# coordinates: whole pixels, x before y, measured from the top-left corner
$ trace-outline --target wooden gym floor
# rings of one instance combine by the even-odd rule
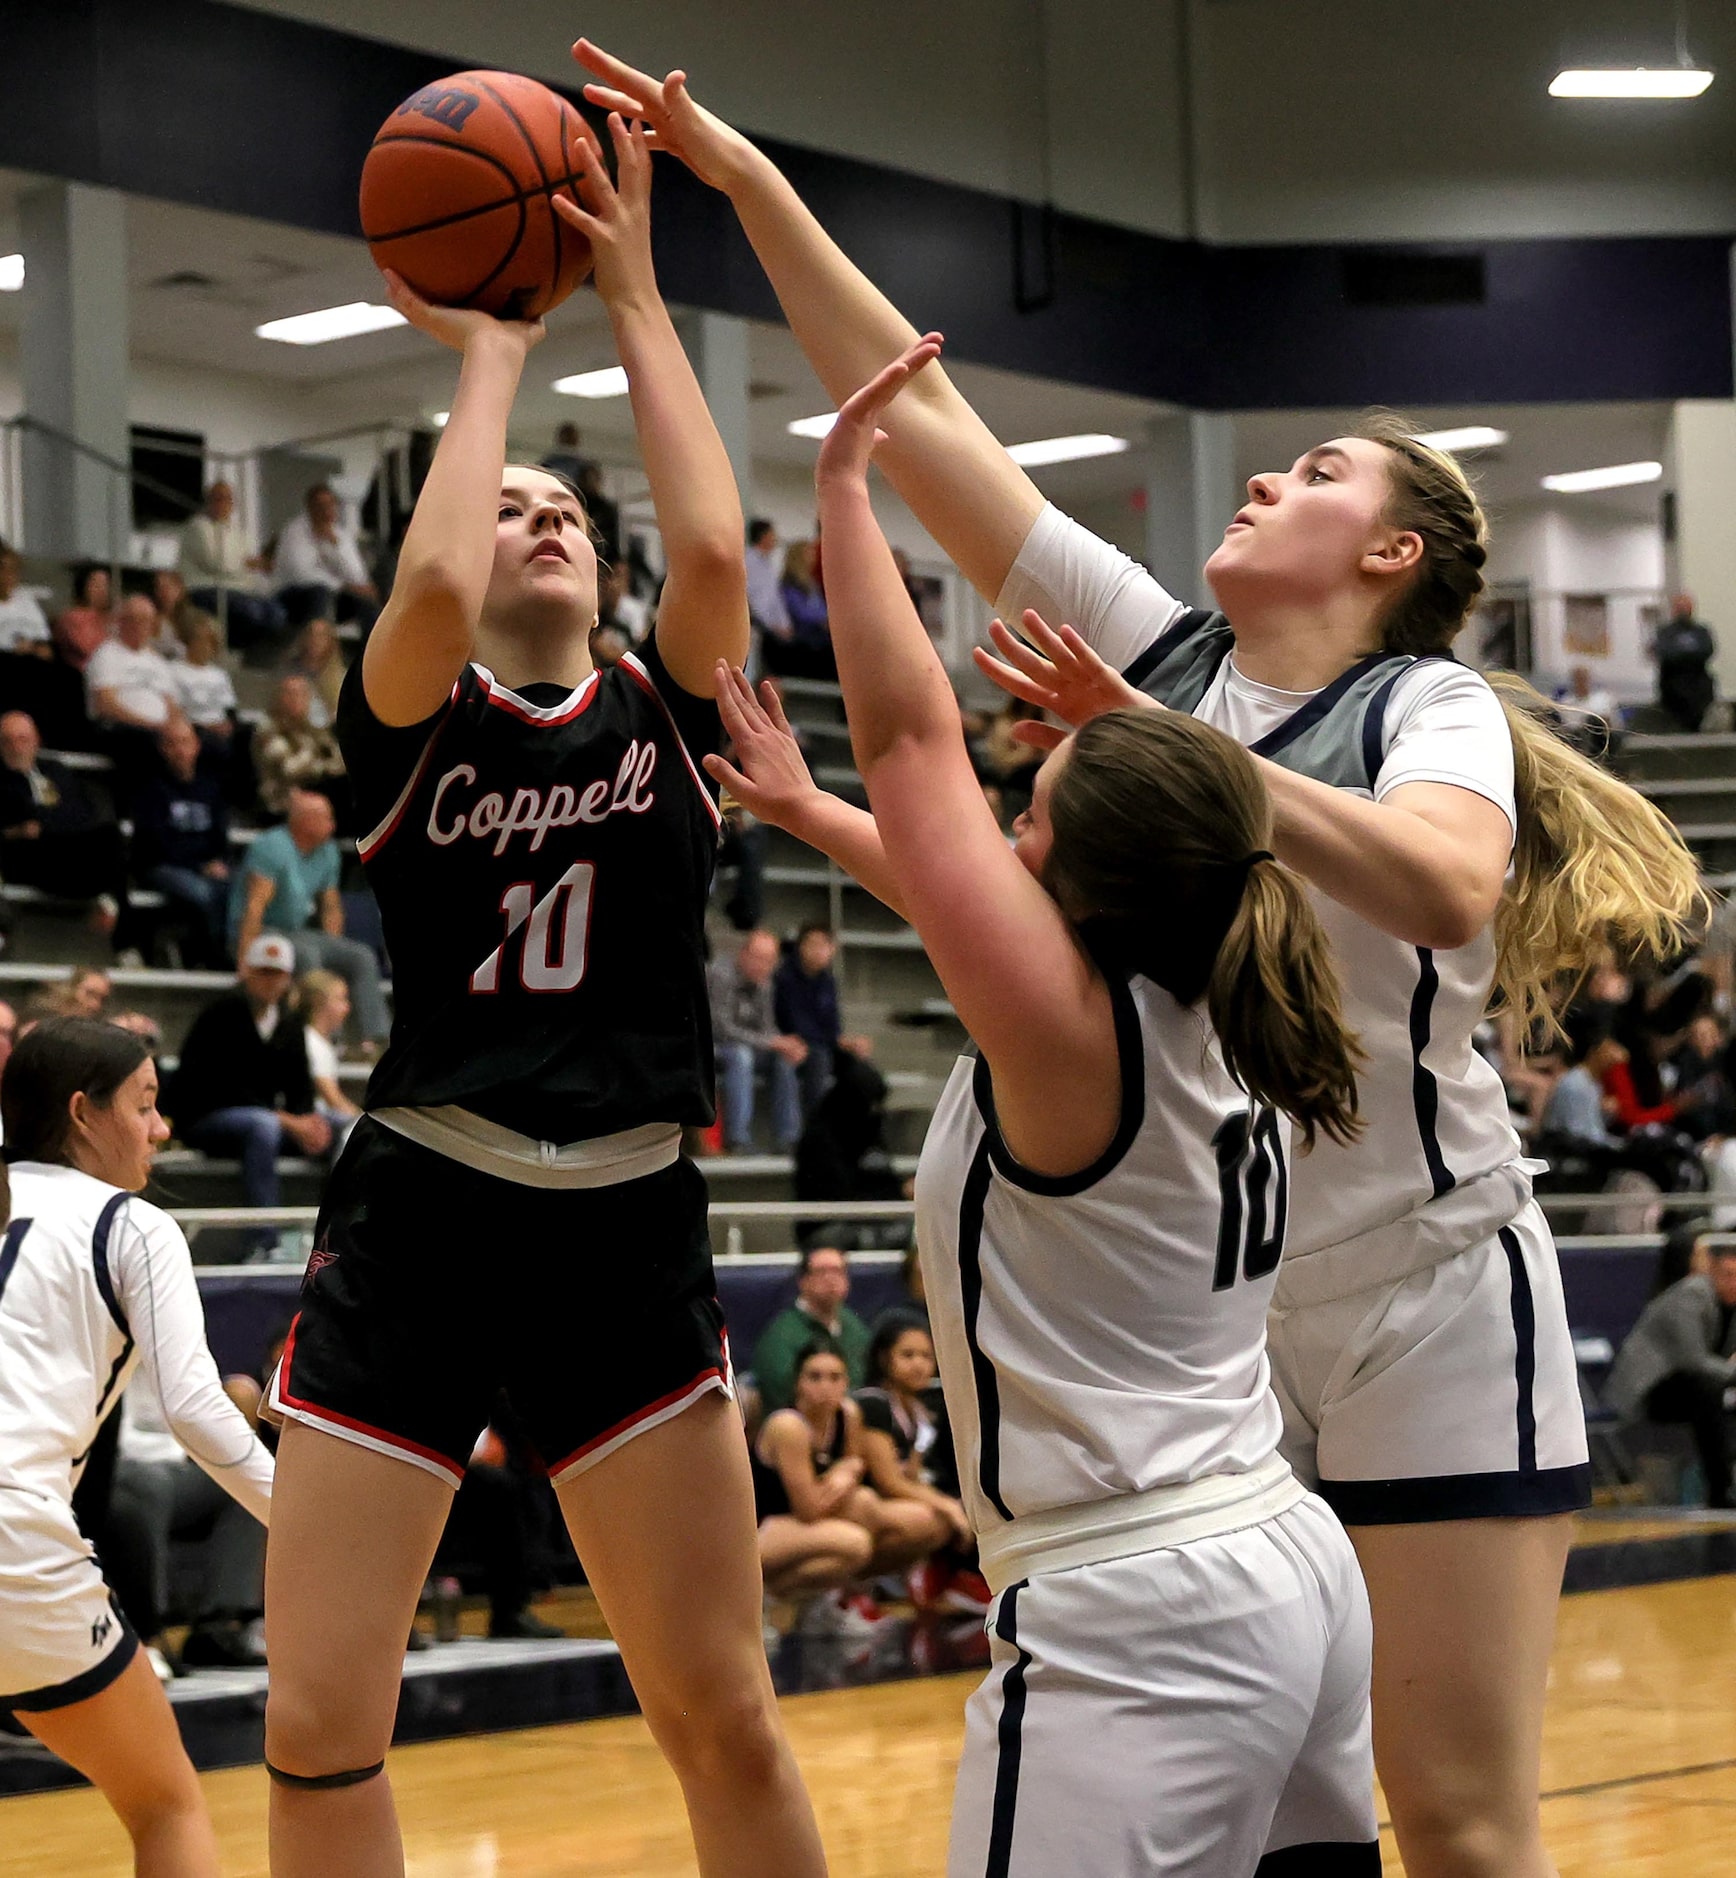
[[[1565,1878],[1725,1878],[1736,1828],[1736,1577],[1721,1576],[1573,1596],[1564,1601],[1553,1673],[1544,1766],[1546,1837]],[[412,1878],[670,1878],[694,1872],[675,1788],[639,1720],[627,1718],[407,1747],[391,1756]],[[938,1878],[943,1871],[947,1813],[969,1674],[797,1696],[784,1703],[788,1725],[818,1807],[834,1878]],[[0,1878],[120,1878],[131,1869],[123,1836],[99,1797],[85,1789],[0,1800]],[[265,1878],[265,1774],[256,1766],[203,1776],[231,1878]],[[1389,1874],[1400,1870],[1389,1835],[1383,1835]]]

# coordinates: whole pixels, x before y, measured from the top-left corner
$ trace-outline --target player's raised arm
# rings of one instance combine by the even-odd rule
[[[962,1020],[992,1065],[1004,1118],[1035,1166],[1063,1173],[1085,1165],[1106,1145],[1119,1110],[1113,1018],[1108,990],[1080,947],[1059,907],[1008,846],[974,776],[950,682],[905,590],[871,508],[866,473],[880,411],[939,351],[931,334],[846,402],[821,452],[817,482],[827,565],[832,634],[857,766],[864,777],[890,876]]]
[[[612,183],[588,139],[576,145],[589,211],[554,197],[555,207],[588,236],[596,258],[595,283],[609,313],[620,360],[626,370],[636,430],[663,541],[667,571],[656,631],[657,650],[680,687],[703,698],[713,696],[717,660],[743,661],[749,640],[742,512],[729,459],[657,286],[650,242],[651,164],[645,129],[612,113],[609,125],[617,156],[617,177]]]
[[[914,327],[834,242],[770,159],[739,133],[694,102],[679,71],[658,82],[581,38],[573,56],[600,81],[585,88],[592,101],[642,116],[652,128],[655,145],[679,157],[702,179],[728,196],[782,306],[792,332],[833,400],[841,403],[919,337]],[[930,366],[901,395],[898,427],[876,459],[889,481],[955,564],[991,604],[999,594],[1023,543],[1044,507],[1044,498],[944,373]]]
[[[507,425],[527,352],[543,337],[542,323],[504,322],[481,312],[432,306],[415,294],[400,277],[388,273],[388,297],[412,324],[463,355],[450,413],[405,536],[392,592],[364,651],[363,680],[369,708],[385,725],[410,725],[426,719],[442,705],[468,659],[493,566],[500,481],[505,461]]]

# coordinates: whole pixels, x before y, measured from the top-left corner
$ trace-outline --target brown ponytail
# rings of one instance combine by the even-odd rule
[[[1504,709],[1513,741],[1518,829],[1511,877],[1497,909],[1495,993],[1525,1028],[1538,1020],[1552,1027],[1561,979],[1578,982],[1607,945],[1623,958],[1671,958],[1708,904],[1693,856],[1673,826],[1649,801],[1565,743],[1551,728],[1549,706],[1515,674],[1488,674]],[[1383,620],[1383,643],[1391,652],[1446,653],[1483,592],[1489,530],[1475,490],[1453,457],[1416,441],[1406,420],[1391,412],[1372,412],[1354,433],[1388,448],[1391,494],[1386,519],[1424,542],[1419,570]]]
[[[1317,1131],[1347,1143],[1359,1132],[1354,1068],[1360,1051],[1343,1022],[1340,987],[1326,937],[1299,881],[1268,856],[1252,861],[1272,839],[1272,806],[1252,756],[1224,734],[1182,713],[1141,709],[1109,712],[1090,721],[1076,735],[1048,798],[1054,837],[1044,879],[1088,940],[1106,944],[1131,969],[1144,970],[1189,1005],[1203,996],[1230,1074],[1254,1099],[1288,1113],[1310,1144]]]

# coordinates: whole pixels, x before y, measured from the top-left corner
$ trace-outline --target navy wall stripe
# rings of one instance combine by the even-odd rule
[[[1007,1878],[1010,1868],[1022,1755],[1022,1730],[1027,1701],[1026,1675],[1032,1655],[1017,1643],[1017,1601],[1025,1585],[1023,1580],[1003,1593],[995,1618],[995,1635],[1018,1652],[1016,1660],[1008,1669],[1002,1685],[1002,1709],[998,1726],[998,1758],[984,1878]]]
[[[1437,1134],[1439,1095],[1435,1074],[1424,1063],[1423,1056],[1431,1037],[1432,1009],[1439,982],[1430,948],[1417,948],[1419,976],[1410,1011],[1410,1028],[1413,1057],[1413,1101],[1420,1143],[1432,1181],[1434,1197],[1438,1198],[1453,1189],[1457,1180],[1446,1166]]]
[[[6,1231],[4,1242],[0,1244],[0,1297],[4,1292],[18,1259],[24,1238],[33,1222],[26,1218],[13,1221]]]
[[[959,1257],[964,1327],[971,1358],[978,1403],[979,1435],[978,1475],[981,1491],[1004,1519],[1013,1518],[1000,1493],[999,1423],[1001,1418],[996,1369],[980,1347],[978,1325],[982,1294],[981,1245],[984,1206],[991,1177],[989,1138],[986,1131],[968,1170],[961,1196],[959,1222]]]
[[[1536,1349],[1535,1337],[1536,1325],[1534,1298],[1519,1239],[1510,1227],[1503,1227],[1498,1235],[1508,1258],[1511,1287],[1511,1309],[1515,1340],[1515,1367],[1518,1464],[1521,1474],[1535,1474],[1537,1470],[1535,1397]]]
[[[109,1242],[115,1218],[131,1196],[122,1191],[114,1195],[103,1207],[93,1231],[92,1242],[93,1266],[96,1284],[111,1317],[121,1332],[130,1339],[130,1328],[115,1291],[109,1261]]]

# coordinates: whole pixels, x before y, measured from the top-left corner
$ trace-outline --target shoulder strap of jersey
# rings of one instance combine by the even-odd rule
[[[1386,725],[1387,709],[1392,692],[1398,682],[1420,663],[1435,661],[1458,662],[1449,651],[1420,655],[1392,655],[1393,669],[1382,680],[1369,699],[1362,720],[1361,747],[1367,787],[1373,792],[1390,743]]]
[[[1233,644],[1231,629],[1221,613],[1191,607],[1128,666],[1123,674],[1128,683],[1171,708],[1191,713],[1205,692]]]

